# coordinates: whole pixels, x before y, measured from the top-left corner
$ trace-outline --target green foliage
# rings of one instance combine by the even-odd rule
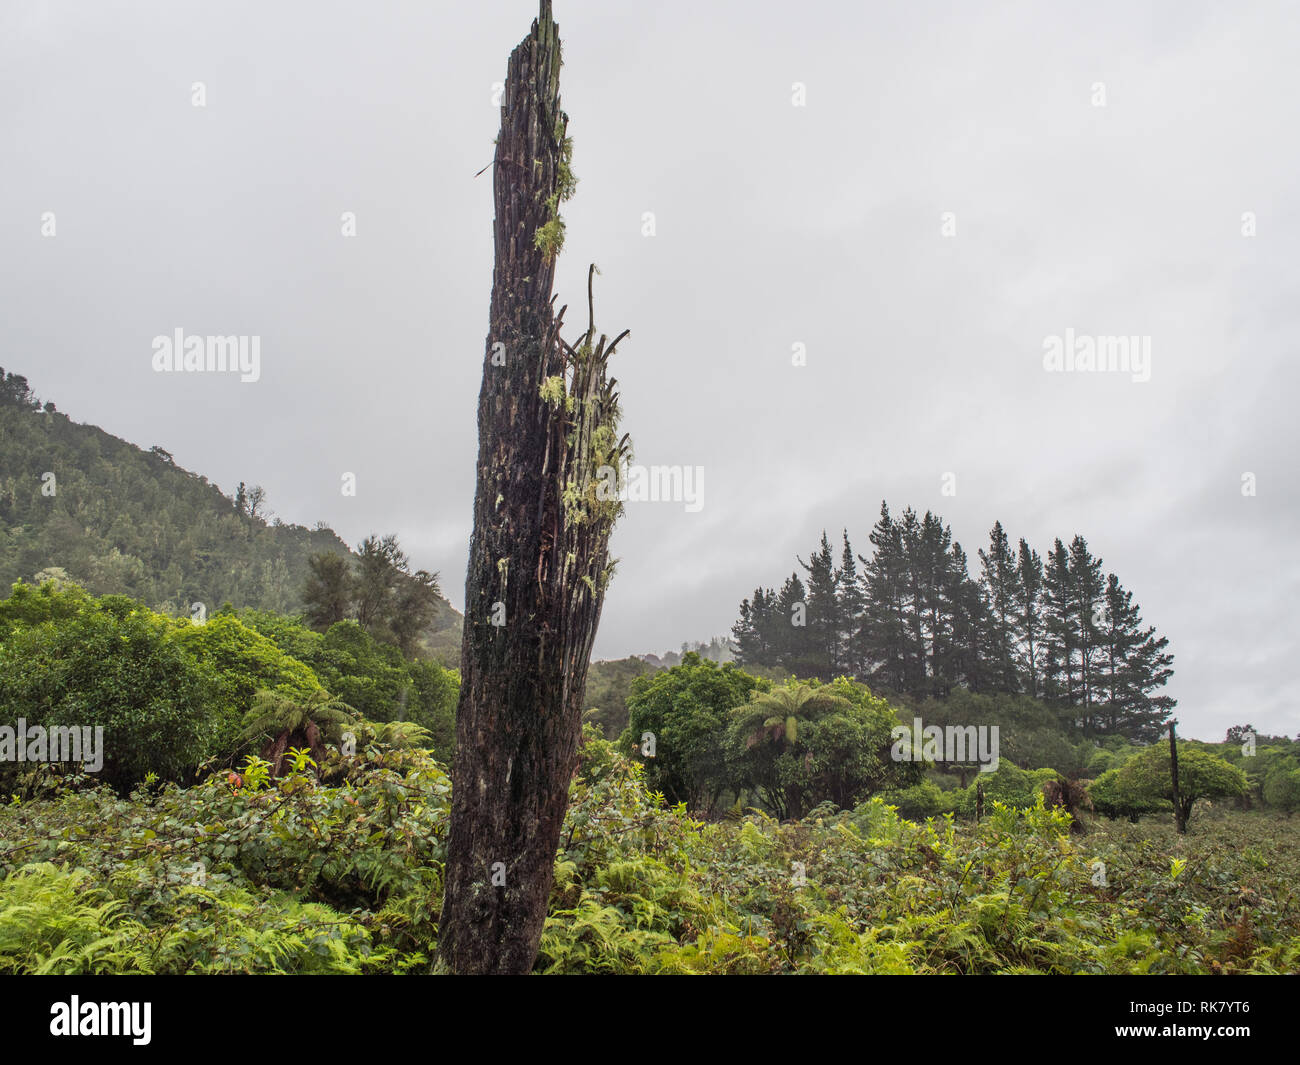
[[[1300,808],[1300,769],[1287,769],[1279,765],[1267,775],[1263,789],[1263,798],[1268,805],[1284,811],[1289,815]]]
[[[337,744],[345,730],[357,727],[351,708],[321,688],[305,698],[296,698],[281,692],[269,691],[258,692],[243,720],[240,738],[259,747],[266,740],[283,733],[293,735],[304,730],[309,723],[316,725],[326,739]]]
[[[200,764],[214,758],[228,761],[257,738],[243,732],[258,693],[296,705],[345,704],[361,718],[394,725],[393,740],[424,743],[448,759],[454,747],[454,714],[459,692],[458,675],[429,661],[408,661],[395,646],[380,643],[353,621],[341,622],[322,637],[297,621],[264,612],[219,612],[202,624],[166,618],[122,596],[92,597],[75,584],[46,583],[38,589],[19,583],[0,605],[0,725],[23,718],[29,726],[103,726],[105,763],[100,779],[124,788],[152,773],[169,780],[186,780]],[[10,782],[21,769],[5,763],[0,772]]]
[[[780,823],[759,813],[735,822],[704,824],[645,787],[645,766],[622,757],[588,725],[555,865],[555,880],[537,973],[1265,973],[1295,971],[1300,961],[1300,840],[1282,817],[1214,808],[1195,837],[1177,837],[1169,823],[1098,825],[1086,837],[1071,837],[1068,816],[1038,800],[1021,810],[993,801],[979,826],[942,817],[914,824],[877,797],[848,812],[815,811],[806,819]],[[191,789],[156,782],[124,798],[103,789],[64,785],[44,797],[0,807],[0,973],[334,973],[423,971],[435,947],[451,783],[426,752],[392,750],[363,737],[355,759],[330,751],[317,778],[300,752],[300,770],[273,781],[252,758],[235,778],[224,772]]]
[[[656,755],[646,760],[646,782],[674,802],[686,802],[693,810],[714,806],[730,784],[723,743],[731,710],[746,702],[754,690],[764,690],[768,685],[730,664],[721,666],[690,652],[678,667],[634,679],[627,700],[629,724],[619,741],[619,749],[629,753],[647,731],[655,735]]]
[[[6,459],[0,477],[0,587],[24,580],[49,567],[60,567],[93,595],[127,594],[169,615],[189,614],[194,603],[205,603],[210,611],[225,600],[289,613],[300,608],[299,589],[306,576],[308,556],[321,551],[347,551],[346,545],[329,529],[268,522],[243,511],[213,483],[176,465],[161,449],[147,451],[59,413],[37,416],[18,406],[0,403],[0,434]],[[57,494],[41,495],[42,472],[57,470]]]
[[[459,696],[459,674],[429,661],[408,661],[394,645],[382,643],[366,632],[355,619],[338,622],[322,635],[291,619],[255,612],[241,612],[241,619],[311,668],[323,687],[370,722],[408,721],[427,730],[431,747],[440,759],[449,762],[455,747],[455,710]]]
[[[222,602],[286,614],[303,610],[313,556],[332,555],[360,564],[346,544],[323,523],[312,529],[251,514],[248,495],[238,502],[205,478],[181,468],[160,446],[146,450],[53,411],[37,416],[26,380],[10,372],[0,384],[0,443],[6,460],[0,474],[0,587],[58,573],[96,595],[126,595],[168,616],[190,616],[198,603],[211,615]],[[420,636],[430,652],[446,653],[457,641],[445,641],[460,619],[433,586],[432,613],[428,613],[429,597],[415,594],[407,605],[428,620]],[[57,471],[57,491],[52,495],[41,492],[46,471]]]
[[[1248,792],[1248,780],[1240,769],[1200,746],[1180,741],[1178,749],[1178,767],[1179,800],[1183,807],[1183,817],[1188,818],[1197,800],[1242,796]],[[1173,800],[1173,777],[1168,743],[1156,743],[1130,760],[1118,771],[1117,782],[1123,791],[1150,800]]]
[[[324,692],[322,685],[309,667],[285,654],[274,641],[247,627],[233,614],[218,614],[201,625],[181,622],[176,631],[176,642],[197,662],[209,668],[216,680],[219,694],[209,705],[217,720],[218,734],[213,738],[212,751],[222,755],[233,752],[241,724],[253,705],[256,694],[265,691],[293,698],[307,698]]]
[[[1088,794],[1095,811],[1113,820],[1123,817],[1136,823],[1142,815],[1156,812],[1168,808],[1164,802],[1137,789],[1129,779],[1121,779],[1119,769],[1115,768],[1106,771],[1089,785]]]
[[[655,672],[655,668],[640,657],[630,657],[620,660],[592,662],[589,668],[585,695],[587,708],[586,718],[596,723],[608,739],[616,739],[630,724],[630,714],[626,703],[632,681],[637,677]]]
[[[60,972],[322,972],[403,971],[424,956],[437,913],[450,787],[445,771],[421,751],[397,751],[370,743],[349,760],[332,750],[318,782],[303,751],[294,760],[300,769],[277,781],[268,778],[266,763],[250,757],[240,774],[218,773],[200,787],[141,790],[125,800],[103,789],[64,790],[55,797],[0,809],[0,971],[29,972],[53,965]]]
[[[1041,800],[1042,784],[1057,779],[1056,771],[1050,768],[1026,771],[1003,759],[995,772],[979,773],[968,787],[955,791],[951,797],[952,809],[957,813],[967,816],[973,816],[976,810],[977,788],[983,787],[985,810],[989,809],[995,801],[1011,809],[1023,810],[1033,807]]]
[[[119,596],[93,600],[75,586],[57,590],[48,584],[36,593],[19,584],[10,600],[0,606],[6,633],[0,651],[0,723],[14,725],[20,717],[30,726],[103,727],[104,781],[126,784],[152,772],[167,779],[181,779],[211,753],[224,728],[220,680],[213,667],[188,653],[178,635],[181,625]]]
[[[919,783],[905,788],[886,790],[879,798],[896,809],[900,816],[913,820],[921,821],[953,809],[952,803],[932,780],[924,780]]]
[[[894,762],[889,756],[891,730],[899,723],[892,707],[858,683],[840,677],[829,685],[791,683],[758,695],[731,713],[727,736],[728,761],[739,784],[752,789],[765,808],[779,817],[799,817],[818,803],[827,802],[846,808],[874,790],[913,783],[920,773],[917,764]]]

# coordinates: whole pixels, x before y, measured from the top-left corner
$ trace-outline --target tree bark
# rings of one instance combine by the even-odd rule
[[[495,266],[478,414],[479,446],[473,532],[467,576],[451,821],[439,933],[439,969],[462,973],[526,973],[533,967],[548,906],[557,847],[576,763],[587,667],[609,576],[608,538],[622,504],[598,494],[598,467],[620,467],[627,440],[615,441],[619,405],[605,363],[620,339],[595,338],[594,320],[575,349],[561,339],[564,309],[555,314],[552,292],[558,206],[572,186],[568,163],[567,120],[559,101],[560,43],[548,0],[542,0],[539,17],[510,57],[494,164]]]

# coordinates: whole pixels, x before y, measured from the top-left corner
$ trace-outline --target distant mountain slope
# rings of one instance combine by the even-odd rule
[[[22,377],[0,371],[0,596],[19,578],[30,582],[38,572],[57,566],[93,594],[125,594],[172,615],[186,614],[200,601],[210,613],[225,603],[291,614],[300,611],[310,555],[324,551],[354,554],[334,531],[322,525],[314,529],[249,516],[203,476],[184,470],[159,446],[147,451],[91,425],[77,424],[48,404],[41,408]],[[442,651],[451,630],[459,628],[459,615],[444,601],[431,629],[441,635],[426,642]]]

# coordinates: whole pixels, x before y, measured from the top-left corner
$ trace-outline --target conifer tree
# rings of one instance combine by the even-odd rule
[[[838,658],[838,604],[833,553],[824,529],[818,549],[813,553],[807,563],[796,559],[808,575],[807,588],[807,633],[809,672],[805,675],[827,681],[833,678]]]
[[[746,666],[774,665],[773,628],[773,608],[774,592],[770,589],[765,590],[760,586],[754,590],[752,602],[748,599],[742,601],[739,620],[733,628],[732,650],[738,664]]]
[[[1045,635],[1045,656],[1043,670],[1045,696],[1050,700],[1061,704],[1074,705],[1077,693],[1074,664],[1080,641],[1077,629],[1077,611],[1075,607],[1074,588],[1069,569],[1069,551],[1058,537],[1046,559],[1043,581],[1043,608]]]
[[[996,521],[991,531],[988,551],[980,549],[981,581],[990,614],[987,646],[989,685],[994,691],[1015,692],[1019,689],[1017,670],[1016,610],[1019,576],[1017,561],[1000,521]]]
[[[1091,735],[1097,728],[1095,705],[1097,701],[1095,688],[1097,671],[1102,648],[1100,629],[1104,623],[1102,560],[1092,555],[1084,538],[1076,534],[1070,545],[1069,575],[1074,588],[1073,601],[1076,616],[1074,626],[1078,639],[1078,666],[1079,686],[1078,701],[1082,707],[1080,722],[1086,735]]]
[[[1044,572],[1042,560],[1037,551],[1032,550],[1025,539],[1021,538],[1018,545],[1017,576],[1013,591],[1013,599],[1021,657],[1022,689],[1037,699],[1042,689],[1043,626],[1042,603]]]
[[[842,530],[841,563],[835,574],[837,605],[836,629],[837,639],[835,673],[855,677],[861,675],[862,665],[857,649],[857,634],[861,616],[863,598],[854,554],[846,530]]]
[[[314,629],[323,633],[332,625],[351,616],[353,587],[350,565],[344,556],[336,552],[323,552],[311,556],[308,561],[310,574],[303,592],[306,621]]]
[[[875,551],[870,559],[858,556],[864,567],[862,578],[862,610],[856,642],[866,681],[896,692],[907,691],[912,678],[907,652],[908,631],[906,617],[905,563],[901,527],[893,520],[886,502],[882,501],[880,516],[869,537]]]
[[[999,690],[994,664],[989,654],[992,619],[985,594],[980,584],[969,576],[967,557],[960,543],[954,542],[950,552],[949,576],[950,586],[945,598],[949,606],[951,641],[950,667],[945,692],[950,692],[953,686],[960,684],[975,692]]]
[[[1102,704],[1099,731],[1150,742],[1161,735],[1176,701],[1165,695],[1151,693],[1166,684],[1172,675],[1173,656],[1167,652],[1168,638],[1157,637],[1153,626],[1143,627],[1139,608],[1132,600],[1132,593],[1123,588],[1114,573],[1108,575],[1104,596],[1104,625],[1100,634],[1102,650],[1098,680],[1099,700]]]

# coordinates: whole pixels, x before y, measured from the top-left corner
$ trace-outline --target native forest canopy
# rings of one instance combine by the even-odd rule
[[[1225,735],[1191,736],[1169,692],[1177,651],[1083,526],[1035,544],[987,513],[988,540],[968,553],[941,514],[888,498],[870,531],[828,533],[795,560],[773,554],[742,588],[731,632],[683,632],[681,649],[592,662],[602,607],[618,587],[611,538],[625,502],[599,489],[633,454],[613,367],[636,342],[628,330],[597,327],[595,265],[585,265],[586,291],[555,292],[566,204],[575,193],[574,144],[560,96],[561,41],[547,0],[508,63],[493,163],[493,267],[477,414],[478,446],[463,616],[443,596],[444,576],[418,567],[396,532],[378,527],[350,546],[322,522],[309,529],[275,513],[257,468],[228,492],[178,465],[162,443],[143,448],[71,419],[11,367],[0,382],[0,974],[1275,974],[1300,972],[1300,738],[1256,730],[1248,703]]]

